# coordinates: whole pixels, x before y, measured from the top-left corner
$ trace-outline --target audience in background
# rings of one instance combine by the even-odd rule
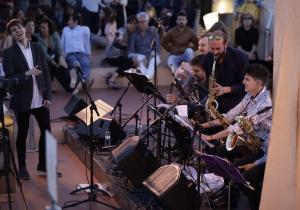
[[[71,91],[70,84],[70,73],[68,69],[68,66],[63,56],[63,53],[61,47],[61,43],[60,38],[57,32],[54,24],[50,19],[46,18],[41,20],[38,22],[39,32],[37,35],[39,37],[40,43],[45,51],[50,72],[51,80],[53,81],[54,76],[56,77],[59,82],[66,91]]]
[[[256,51],[258,42],[259,34],[258,30],[254,25],[254,21],[253,16],[249,13],[245,13],[241,15],[241,25],[235,32],[235,44],[238,49],[242,51],[248,55],[249,60],[255,60],[257,59],[257,55]]]
[[[117,66],[119,68],[113,73],[108,73],[106,76],[106,82],[107,86],[112,88],[115,89],[119,89],[119,86],[117,85],[115,81],[119,75],[122,75],[124,71],[129,69],[129,68],[133,67],[133,63],[132,59],[128,58],[128,41],[130,40],[132,33],[136,31],[137,24],[137,20],[135,16],[130,16],[127,21],[127,24],[126,29],[122,28],[118,30],[116,37],[113,43],[106,48],[106,57],[109,64],[113,66]]]
[[[76,69],[80,68],[82,71],[85,78],[86,82],[90,82],[90,70],[89,55],[91,54],[90,37],[90,31],[88,27],[79,25],[81,18],[80,14],[75,14],[77,15],[70,16],[68,20],[68,26],[64,27],[63,30],[61,40],[61,44],[65,58],[70,68]],[[80,83],[75,89],[73,93],[79,92],[80,87]],[[74,81],[71,81],[71,88],[75,87],[74,86]]]
[[[159,39],[158,34],[155,38],[155,31],[148,27],[149,21],[149,15],[145,12],[141,12],[137,14],[138,27],[137,31],[132,34],[130,42],[129,41],[128,57],[132,59],[134,63],[139,69],[148,79],[152,79],[155,73],[155,54],[153,46],[151,45],[153,40],[156,42],[156,56],[157,66],[161,61],[159,55]]]
[[[168,60],[167,62],[170,68],[177,69],[181,62],[187,62],[191,61],[194,55],[194,49],[195,51],[198,47],[198,40],[196,35],[192,30],[191,28],[187,26],[187,17],[185,13],[181,12],[177,14],[176,26],[169,30],[165,36],[162,41],[162,45],[169,53]]]

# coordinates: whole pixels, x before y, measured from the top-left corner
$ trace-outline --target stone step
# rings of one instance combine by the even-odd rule
[[[105,82],[105,78],[106,74],[110,72],[113,73],[116,69],[116,67],[95,67],[91,69],[91,77],[94,81],[92,88],[93,89],[103,88],[107,88],[107,86]],[[158,77],[157,75],[158,81],[158,86],[170,86],[170,85],[172,81],[172,76],[171,72],[168,67],[167,67],[163,65],[159,65],[158,68]],[[128,83],[128,79],[125,77],[118,77],[116,83],[121,87],[126,87]],[[54,90],[58,91],[62,91],[63,89],[57,81],[56,79],[55,79],[52,84]]]

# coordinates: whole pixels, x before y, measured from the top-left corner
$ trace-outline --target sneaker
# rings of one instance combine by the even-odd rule
[[[38,165],[37,167],[37,171],[41,174],[38,175],[44,176],[48,175],[47,174],[46,168]],[[57,172],[57,177],[62,177],[62,173],[61,172]]]
[[[29,180],[30,178],[30,176],[28,172],[26,167],[23,167],[19,169],[18,174],[21,179],[25,180]]]
[[[72,68],[70,71],[70,75],[71,79],[70,84],[70,88],[73,89],[75,88],[77,81],[77,75],[76,70]]]

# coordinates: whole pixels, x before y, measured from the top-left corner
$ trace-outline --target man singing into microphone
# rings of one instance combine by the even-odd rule
[[[47,63],[47,59],[42,47],[38,44],[30,42],[27,40],[25,32],[26,32],[21,20],[17,19],[10,20],[6,27],[8,31],[16,42],[13,46],[4,51],[3,62],[3,68],[6,76],[9,80],[13,78],[19,80],[19,84],[11,90],[11,98],[10,107],[14,112],[16,117],[18,129],[16,144],[19,168],[19,174],[20,178],[28,180],[30,177],[26,167],[26,140],[28,131],[30,114],[34,115],[38,123],[41,133],[39,144],[39,161],[36,169],[44,174],[46,173],[45,142],[45,132],[46,130],[50,131],[50,116],[48,107],[51,103],[51,87],[49,71]]]

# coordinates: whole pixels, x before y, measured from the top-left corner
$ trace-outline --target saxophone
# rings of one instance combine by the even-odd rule
[[[236,119],[236,121],[240,127],[247,136],[247,139],[245,140],[241,137],[239,136],[235,133],[230,133],[226,141],[226,148],[229,152],[230,151],[237,145],[239,139],[246,143],[250,150],[254,152],[259,150],[261,147],[261,143],[259,139],[256,135],[254,131],[253,124],[250,118],[248,118],[244,116],[238,116]]]
[[[218,107],[218,103],[216,99],[217,97],[217,93],[214,92],[213,89],[216,85],[215,72],[216,61],[216,57],[214,57],[214,60],[211,74],[209,78],[209,83],[208,92],[209,90],[208,98],[205,105],[207,112],[208,110],[209,115],[215,119],[217,118],[216,114]]]

